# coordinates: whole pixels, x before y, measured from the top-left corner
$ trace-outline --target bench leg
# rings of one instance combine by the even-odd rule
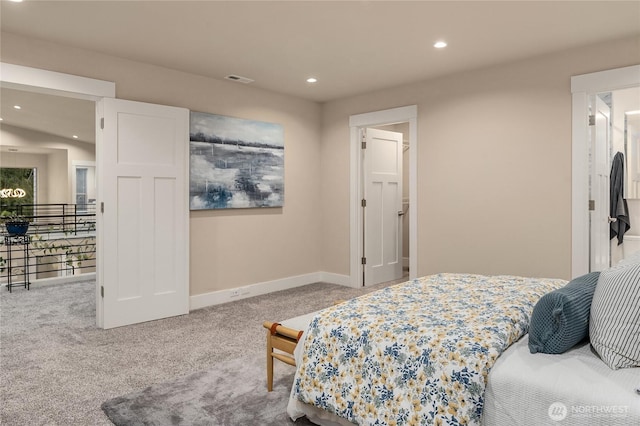
[[[267,390],[271,393],[273,386],[273,367],[274,363],[273,358],[273,349],[271,339],[271,335],[270,331],[267,331],[267,358],[266,356],[267,364]]]

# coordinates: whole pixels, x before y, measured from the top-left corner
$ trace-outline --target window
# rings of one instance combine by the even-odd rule
[[[76,167],[76,198],[75,202],[77,205],[78,211],[86,211],[86,205],[88,200],[87,193],[87,168]]]
[[[37,181],[36,177],[37,173],[37,168],[19,168],[1,167],[0,172],[0,211],[16,211],[16,206],[23,205],[34,205],[37,201]]]
[[[94,211],[96,199],[96,170],[94,162],[86,161],[73,161],[73,167],[72,192],[72,201],[76,206],[77,211],[82,213],[90,211]]]

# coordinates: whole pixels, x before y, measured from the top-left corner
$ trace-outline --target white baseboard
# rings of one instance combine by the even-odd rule
[[[324,272],[318,272],[296,276],[239,287],[190,296],[190,310],[198,309],[251,297],[289,289],[318,282],[322,282],[339,285],[350,286],[350,277],[346,275]],[[31,286],[39,286],[52,285],[96,279],[96,272],[70,276],[46,278],[31,281]]]
[[[249,285],[236,288],[228,289],[190,296],[190,311],[206,307],[230,302],[246,298],[289,289],[318,282],[324,282],[333,284],[349,286],[350,281],[349,276],[338,274],[323,272],[312,273]]]
[[[30,281],[30,287],[38,286],[36,287],[44,286],[61,284],[73,282],[87,281],[96,280],[96,272],[88,272],[74,275],[46,278],[35,279]],[[1,285],[6,286],[6,282]],[[18,287],[22,284],[20,284],[16,287]]]
[[[347,286],[351,286],[350,277],[351,276],[345,275],[326,272],[321,272],[321,277],[320,281],[332,284]]]

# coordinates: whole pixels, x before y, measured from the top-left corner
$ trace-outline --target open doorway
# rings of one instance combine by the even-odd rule
[[[4,266],[0,272],[0,283],[21,281],[32,284],[53,284],[75,280],[95,279],[96,260],[95,157],[95,102],[12,88],[2,87],[0,109],[2,116],[0,154],[0,167],[5,197],[0,200],[1,215],[19,215],[30,222],[27,234],[29,240],[25,249],[24,239],[14,241],[6,238],[1,239]],[[17,179],[16,173],[28,169],[30,180]],[[78,200],[78,189],[87,197]],[[17,252],[9,255],[9,250]]]
[[[350,116],[351,138],[351,210],[350,257],[351,263],[350,282],[353,287],[365,285],[366,281],[365,271],[366,265],[364,260],[365,250],[364,241],[369,230],[365,231],[365,219],[362,212],[364,195],[363,179],[365,166],[362,151],[362,136],[366,128],[380,128],[401,133],[402,139],[400,160],[402,161],[403,174],[402,183],[403,188],[400,203],[394,214],[401,217],[403,238],[402,261],[402,273],[408,272],[408,277],[413,278],[417,276],[417,208],[416,173],[417,151],[417,105]]]
[[[591,210],[590,271],[600,271],[616,264],[621,260],[629,257],[640,250],[640,86],[596,93],[589,96],[590,126],[590,167],[591,181],[590,190]]]
[[[96,149],[99,214],[96,214],[96,322],[99,327],[108,328],[186,314],[189,310],[189,268],[188,160],[189,110],[182,108],[115,99],[115,83],[4,63],[0,63],[1,71],[0,87],[88,100],[94,103],[96,122]]]
[[[7,117],[15,110],[20,113],[11,119],[3,118],[3,135],[0,153],[4,159],[9,151],[10,139],[5,131],[10,127],[9,122],[13,123],[12,130],[19,135],[25,128],[38,134],[51,134],[57,125],[57,121],[46,121],[38,123],[46,127],[47,133],[30,127],[37,125],[37,121],[29,117],[29,110],[15,108],[18,102],[12,103],[6,95],[12,93],[20,97],[47,95],[53,95],[58,103],[56,107],[60,113],[65,114],[74,109],[67,102],[80,101],[85,101],[88,109],[88,118],[84,120],[78,120],[77,124],[83,124],[92,129],[84,133],[78,131],[70,135],[71,140],[81,139],[84,134],[96,136],[96,102],[106,97],[115,97],[115,83],[109,82],[4,63],[0,63],[0,88],[3,92],[2,100],[3,104],[1,114]],[[52,163],[67,162],[67,151],[58,148],[52,148],[40,147],[41,154],[46,153],[48,158]],[[69,193],[69,169],[52,167],[56,170],[63,170],[66,177],[66,183],[59,185],[51,185],[48,190],[48,195],[54,197],[57,191]],[[95,290],[96,300],[96,321],[100,326],[101,311],[99,287],[96,282]],[[46,103],[38,102],[32,102],[34,109],[43,107]],[[24,151],[32,149],[14,141],[14,143],[23,146]],[[42,180],[40,185],[49,184],[49,180]],[[68,141],[70,136],[64,132],[60,137],[65,136]],[[91,155],[95,158],[95,146]],[[45,201],[40,195],[39,202]],[[94,232],[100,228],[96,225]],[[51,115],[43,114],[44,118]],[[96,260],[101,257],[96,254]],[[68,276],[63,280],[70,280]]]
[[[409,219],[408,210],[410,203],[408,179],[408,166],[409,146],[408,142],[409,128],[408,123],[404,122],[362,129],[365,146],[361,151],[363,198],[362,208],[363,224],[363,285],[368,286],[401,279],[409,275]]]
[[[590,166],[591,162],[590,155],[590,104],[589,100],[594,98],[594,95],[623,89],[640,87],[640,65],[626,67],[571,77],[572,105],[572,278],[588,273],[591,269],[590,261],[593,257],[590,233],[591,213],[593,204],[590,197]]]

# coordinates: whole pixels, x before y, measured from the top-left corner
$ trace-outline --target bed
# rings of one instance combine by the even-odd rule
[[[315,423],[324,425],[481,424],[489,425],[552,424],[562,415],[563,424],[633,424],[630,419],[640,425],[640,397],[634,390],[640,383],[640,368],[612,371],[590,352],[588,343],[561,357],[529,353],[526,335],[532,310],[542,296],[566,285],[565,280],[464,274],[437,274],[383,289],[323,310],[312,318],[296,347],[294,355],[297,368],[287,411],[292,420],[305,416]],[[597,390],[606,389],[610,397],[606,401],[587,389],[586,383],[600,387],[605,375],[607,385]],[[558,373],[572,370],[564,380]],[[583,378],[589,374],[595,374],[593,381]],[[559,393],[551,392],[552,384]]]
[[[620,426],[640,425],[640,396],[636,390],[640,385],[640,368],[612,370],[594,353],[587,340],[561,355],[545,354],[531,354],[528,347],[528,335],[506,350],[496,362],[490,374],[485,393],[485,404],[483,414],[483,424],[492,426],[545,425],[563,425],[580,426],[587,425]],[[553,421],[554,409],[558,409],[558,418]]]

